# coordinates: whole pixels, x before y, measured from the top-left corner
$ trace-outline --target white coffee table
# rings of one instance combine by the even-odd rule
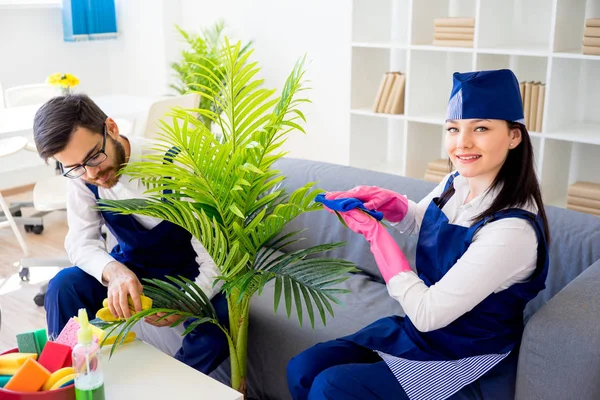
[[[184,399],[237,400],[243,400],[242,394],[206,375],[201,373],[158,350],[145,342],[137,340],[123,345],[117,349],[110,360],[108,359],[110,346],[103,348],[103,367],[105,378],[105,389],[106,399],[117,400],[142,399],[146,400],[153,399],[167,400]]]

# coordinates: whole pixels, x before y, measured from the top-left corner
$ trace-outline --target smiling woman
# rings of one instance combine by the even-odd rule
[[[391,191],[373,186],[358,187],[346,192],[328,192],[326,199],[358,198],[370,210],[382,212],[384,218],[404,234],[418,234],[415,273],[407,267],[402,253],[393,239],[374,218],[356,211],[340,212],[340,216],[349,228],[367,239],[391,297],[399,302],[406,315],[385,317],[349,336],[316,345],[294,358],[288,366],[288,383],[294,399],[319,398],[351,398],[441,399],[476,399],[483,393],[493,393],[500,398],[513,398],[519,344],[523,329],[523,311],[528,302],[544,288],[548,267],[548,226],[534,169],[531,140],[523,124],[523,112],[517,79],[509,69],[454,74],[454,83],[447,110],[446,150],[457,170],[447,175],[431,193],[417,203]],[[348,375],[356,378],[348,383]]]
[[[472,189],[467,200],[467,202],[484,192],[490,185],[502,167],[510,151],[521,142],[522,137],[519,128],[510,129],[506,122],[502,120],[476,119],[465,119],[461,120],[447,120],[446,148],[448,155],[460,174],[470,179]]]

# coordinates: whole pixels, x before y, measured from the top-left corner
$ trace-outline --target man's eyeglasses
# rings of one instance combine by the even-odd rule
[[[91,156],[86,159],[83,163],[76,166],[66,171],[65,172],[61,163],[59,163],[61,175],[71,179],[78,178],[86,173],[87,171],[86,167],[94,167],[98,166],[106,160],[107,156],[105,152],[106,137],[107,133],[107,128],[105,123],[104,126],[104,135],[103,139],[102,148],[98,152]]]

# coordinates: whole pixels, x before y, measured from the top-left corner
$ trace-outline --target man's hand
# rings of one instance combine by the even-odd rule
[[[145,317],[145,322],[151,325],[158,327],[170,326],[179,320],[184,317],[177,315],[172,315],[159,321],[158,320],[167,313],[159,313]]]
[[[132,299],[136,313],[141,312],[142,308],[140,297],[143,288],[137,276],[128,268],[119,262],[113,261],[107,265],[104,269],[102,277],[108,284],[108,308],[112,314],[120,318],[129,318],[131,314],[128,301],[128,295]]]

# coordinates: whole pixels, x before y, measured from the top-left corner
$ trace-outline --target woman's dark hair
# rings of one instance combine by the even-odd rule
[[[101,135],[103,131],[103,126],[108,116],[85,94],[74,94],[65,96],[60,96],[53,98],[44,104],[36,113],[34,120],[33,134],[38,153],[47,162],[49,158],[65,149],[72,135],[78,128],[83,127]]]
[[[528,131],[524,125],[516,122],[506,121],[509,130],[520,129],[522,139],[520,144],[515,148],[509,151],[506,159],[490,188],[491,189],[501,186],[500,191],[488,209],[473,218],[473,222],[478,222],[504,209],[514,207],[522,207],[534,201],[542,220],[546,241],[550,243],[549,227],[544,207],[540,188],[535,169],[533,146]],[[454,191],[452,185],[450,190],[444,192],[439,200],[443,203],[453,195]]]

